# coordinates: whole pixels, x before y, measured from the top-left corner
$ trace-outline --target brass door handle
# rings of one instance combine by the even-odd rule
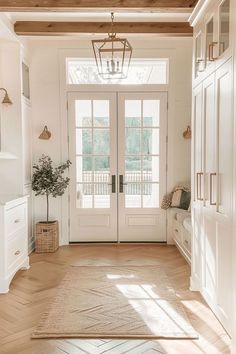
[[[213,42],[209,44],[208,51],[208,57],[209,61],[214,61],[218,58],[216,57],[214,57],[214,52],[213,54],[214,50],[214,46],[218,43],[217,42]]]
[[[213,195],[212,190],[213,182],[212,184],[213,178],[213,176],[216,176],[216,173],[210,173],[210,205],[216,205],[216,202],[213,202],[212,199],[213,199],[212,197]]]
[[[196,199],[201,201],[204,199],[200,196],[202,196],[202,192],[201,181],[201,177],[203,174],[203,172],[200,172],[196,173],[196,175],[197,179],[196,177],[197,190],[197,194]],[[199,186],[199,176],[200,178],[200,189]]]

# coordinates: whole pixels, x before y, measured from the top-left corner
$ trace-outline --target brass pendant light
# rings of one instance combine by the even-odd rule
[[[111,32],[109,33],[107,38],[95,40],[92,40],[92,44],[94,53],[99,75],[104,79],[123,79],[127,78],[130,63],[132,54],[132,47],[129,42],[126,38],[118,38],[114,30],[114,13],[111,13]]]

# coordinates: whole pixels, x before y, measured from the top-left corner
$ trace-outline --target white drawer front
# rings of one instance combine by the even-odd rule
[[[16,236],[11,240],[8,242],[7,251],[7,266],[8,270],[15,265],[17,265],[18,261],[20,261],[27,253],[26,237],[24,233],[20,233],[20,234]]]
[[[6,211],[6,234],[9,235],[10,235],[25,227],[26,225],[26,204],[24,203]]]
[[[191,234],[189,233],[185,230],[183,234],[183,245],[186,250],[190,253],[191,253]]]
[[[182,234],[182,228],[180,224],[175,220],[173,222],[173,229],[174,239],[181,243],[182,241],[182,237],[181,232]]]

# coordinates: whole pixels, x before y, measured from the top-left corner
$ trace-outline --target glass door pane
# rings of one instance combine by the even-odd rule
[[[109,100],[92,100],[76,100],[75,104],[76,126],[76,171],[77,193],[77,208],[110,208],[110,190],[109,183],[111,178],[110,173],[110,125]]]
[[[130,100],[126,99],[125,102],[125,172],[125,208],[159,208],[159,154],[160,106],[160,100],[148,100],[144,99],[136,100]]]

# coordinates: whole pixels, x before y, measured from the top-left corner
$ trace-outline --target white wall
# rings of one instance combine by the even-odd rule
[[[30,71],[33,118],[33,160],[35,161],[43,154],[49,154],[56,163],[60,162],[67,157],[67,145],[64,137],[66,133],[64,128],[67,117],[63,110],[61,113],[60,105],[63,98],[61,96],[60,85],[62,78],[60,78],[60,61],[61,53],[73,49],[79,50],[77,55],[93,57],[90,41],[82,37],[81,40],[63,40],[59,39],[49,40],[40,39],[32,40],[30,44],[31,58],[31,66]],[[134,56],[139,57],[163,57],[170,56],[169,114],[168,121],[168,134],[169,138],[168,151],[168,175],[167,188],[169,192],[176,184],[181,182],[190,181],[190,141],[183,139],[182,134],[191,120],[191,74],[192,52],[192,39],[161,39],[154,36],[150,37],[146,36],[144,41],[130,37],[130,41],[134,49]],[[61,230],[62,230],[60,243],[65,245],[68,241],[67,216],[64,206],[68,204],[66,194],[61,200],[60,198],[51,200],[51,219],[59,219]],[[35,221],[45,218],[45,204],[43,198],[37,197],[34,201],[34,205]],[[52,137],[49,141],[39,140],[38,137],[45,124],[52,133]]]
[[[11,106],[5,107],[0,104],[0,112],[2,125],[0,129],[1,139],[0,166],[0,194],[21,195],[25,194],[29,195],[29,227],[28,229],[29,245],[30,252],[34,246],[34,240],[32,230],[32,210],[31,189],[31,154],[32,150],[31,145],[31,108],[30,101],[24,98],[22,94],[22,60],[29,65],[30,60],[26,40],[21,40],[14,34],[12,26],[4,15],[0,15],[0,86],[7,89],[9,96],[13,103]],[[15,159],[3,158],[7,156],[3,152],[11,154]],[[0,97],[1,101],[3,97],[3,92],[1,90]]]
[[[0,40],[0,86],[7,89],[9,96],[13,103],[11,106],[4,107],[3,105],[0,106],[1,122],[1,150],[12,154],[17,158],[13,160],[0,160],[0,193],[17,194],[23,193],[22,189],[23,183],[23,172],[21,168],[22,162],[22,131],[21,108],[21,73],[20,69],[21,61],[20,59],[21,55],[21,47],[19,43],[12,41]],[[0,100],[1,102],[4,95],[2,91]]]

